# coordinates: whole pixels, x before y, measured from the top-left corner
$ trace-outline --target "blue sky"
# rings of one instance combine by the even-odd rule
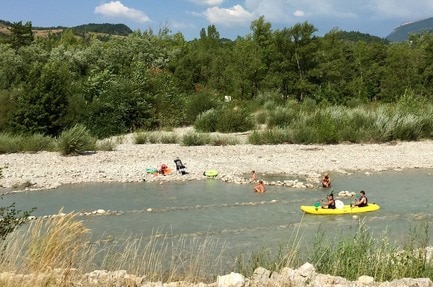
[[[318,29],[317,35],[322,35],[334,28],[346,31],[357,31],[385,38],[395,28],[401,24],[426,18],[433,17],[433,0],[416,0],[412,1],[402,0],[120,0],[116,1],[106,0],[0,0],[0,19],[12,22],[31,21],[33,25],[41,27],[62,26],[70,27],[90,23],[122,23],[127,25],[133,30],[146,30],[150,28],[156,32],[162,27],[168,27],[173,33],[180,32],[189,40],[199,37],[200,30],[212,24],[216,26],[221,37],[234,39],[238,36],[244,36],[251,32],[249,27],[252,21],[263,15],[266,21],[271,23],[273,29],[280,29],[307,21]]]

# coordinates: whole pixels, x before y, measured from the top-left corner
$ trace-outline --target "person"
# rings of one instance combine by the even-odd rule
[[[162,164],[160,168],[159,173],[165,176],[167,174],[168,170],[168,166],[166,164]]]
[[[355,205],[353,206],[358,207],[364,207],[368,205],[368,198],[367,198],[364,190],[361,190],[360,192],[360,196],[359,198],[355,200]]]
[[[251,173],[251,182],[255,182],[257,178],[255,170],[254,169]]]
[[[325,173],[324,176],[321,181],[322,187],[326,188],[330,188],[331,186],[331,179],[328,173]]]
[[[261,179],[258,184],[254,187],[254,191],[260,193],[264,193],[266,191],[265,188],[264,183]]]
[[[333,193],[332,193],[327,196],[326,208],[325,206],[322,206],[322,208],[335,209],[336,207],[336,205]]]

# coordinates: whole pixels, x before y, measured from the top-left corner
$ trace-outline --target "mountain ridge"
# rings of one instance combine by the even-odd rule
[[[399,42],[408,41],[410,34],[420,34],[426,32],[433,32],[433,17],[429,17],[431,18],[427,18],[420,20],[407,22],[395,28],[386,38],[389,42]]]

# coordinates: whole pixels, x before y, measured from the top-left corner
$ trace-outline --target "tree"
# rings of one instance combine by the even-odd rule
[[[20,22],[16,22],[12,23],[10,27],[8,27],[8,31],[9,30],[11,34],[9,38],[8,43],[10,43],[15,50],[18,50],[20,47],[29,45],[33,42],[34,38],[34,36],[32,30],[32,24],[31,22],[27,22],[23,25],[21,20]]]
[[[24,91],[22,96],[18,98],[17,106],[13,118],[13,125],[17,131],[28,133],[39,133],[50,136],[55,136],[59,135],[65,126],[64,119],[68,104],[70,76],[67,67],[64,63],[54,62],[49,62],[44,66],[42,71],[33,71],[33,75],[30,78],[29,83],[25,86]]]

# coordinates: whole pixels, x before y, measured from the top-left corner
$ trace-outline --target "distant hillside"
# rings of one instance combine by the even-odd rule
[[[433,30],[433,17],[422,20],[408,23],[401,25],[393,30],[386,38],[388,40],[392,42],[400,42],[405,41],[407,40],[409,35],[412,34],[418,33],[419,34],[425,32],[432,32]]]
[[[349,31],[351,32],[343,31],[339,31],[340,38],[349,41],[355,42],[362,41],[368,43],[372,43],[387,42],[387,40],[376,36],[355,31]]]
[[[87,33],[92,33],[109,35],[126,36],[133,32],[129,27],[123,24],[114,24],[106,23],[100,24],[91,23],[72,27],[65,27],[61,26],[55,27],[31,27],[36,37],[37,36],[43,37],[48,35],[50,33],[54,34],[63,32],[63,30],[70,29],[77,35],[83,35]],[[6,35],[9,33],[8,29],[12,24],[10,21],[0,20],[0,35]]]

